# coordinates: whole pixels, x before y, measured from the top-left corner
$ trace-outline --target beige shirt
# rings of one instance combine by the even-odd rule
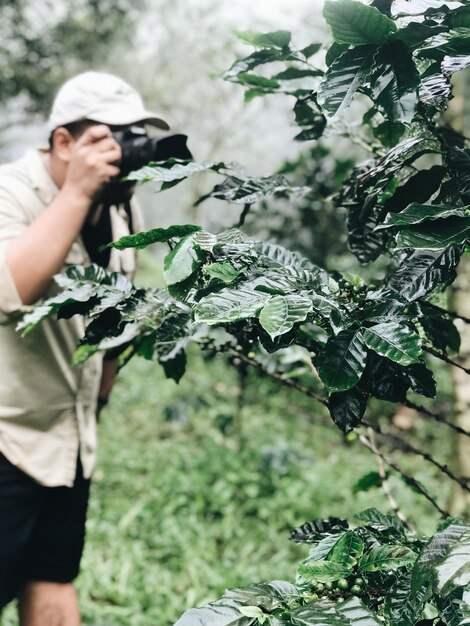
[[[72,485],[75,477],[77,456],[79,451],[85,477],[90,477],[94,468],[97,442],[96,435],[96,405],[101,376],[102,356],[96,355],[80,366],[72,366],[71,362],[77,343],[84,333],[84,318],[78,315],[66,320],[48,320],[24,338],[14,329],[22,313],[32,308],[23,305],[5,261],[5,250],[10,240],[20,235],[55,198],[59,190],[49,175],[39,150],[31,150],[20,160],[0,167],[0,451],[14,464],[41,484],[49,486]],[[131,275],[135,268],[135,254],[133,250],[118,251],[113,248],[108,269]],[[125,211],[111,206],[111,219],[113,239],[129,233]],[[65,267],[75,264],[90,264],[90,259],[80,238],[73,244],[65,261]],[[134,204],[133,209],[134,230],[140,223],[140,214]],[[45,298],[57,293],[57,286],[52,282]]]

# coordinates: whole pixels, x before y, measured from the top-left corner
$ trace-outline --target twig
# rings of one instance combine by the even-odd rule
[[[245,203],[242,211],[240,215],[239,221],[234,226],[234,228],[240,228],[244,225],[252,204],[248,203]]]
[[[448,310],[444,308],[438,306],[428,301],[421,301],[421,303],[435,310],[452,318],[461,320],[470,325],[470,318],[461,315],[454,311]]]
[[[384,432],[378,425],[370,423],[368,420],[363,420],[363,423],[376,433],[386,438],[390,438],[394,440],[402,446],[404,450],[421,457],[428,462],[432,464],[452,480],[460,485],[461,488],[470,493],[470,479],[456,476],[447,466],[442,464],[431,456],[431,455],[417,448],[397,435],[388,432]]]
[[[397,465],[380,451],[377,448],[377,454],[380,456],[384,463],[397,472],[404,480],[410,484],[429,501],[436,510],[444,517],[449,517],[449,513],[441,508],[435,499],[421,483],[411,476],[407,474]],[[362,444],[374,453],[374,449],[366,436],[360,434],[359,439]]]
[[[377,465],[379,476],[380,476],[382,489],[389,502],[390,506],[392,510],[402,522],[407,529],[412,530],[406,516],[402,513],[394,496],[391,490],[386,473],[383,460],[378,451],[375,439],[375,434],[370,426],[368,429],[368,437]]]
[[[314,399],[325,406],[329,406],[327,400],[312,390],[299,384],[293,380],[285,378],[281,375],[274,372],[267,372],[259,362],[232,348],[231,347],[228,351],[232,356],[239,359],[243,362],[257,369],[266,375]]]
[[[459,363],[454,361],[444,354],[437,351],[431,347],[423,345],[423,350],[427,352],[437,358],[451,365],[460,369],[466,373],[470,375],[470,368],[467,368]]]
[[[405,400],[401,403],[405,406],[421,414],[447,426],[459,434],[464,435],[462,436],[470,437],[470,431],[466,430],[459,426],[454,424],[446,419],[442,416],[429,410],[422,406],[414,403],[408,400]]]

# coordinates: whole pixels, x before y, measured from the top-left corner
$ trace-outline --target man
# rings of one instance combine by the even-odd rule
[[[37,302],[56,293],[52,277],[71,264],[89,264],[91,259],[100,259],[98,245],[129,232],[129,212],[118,205],[104,208],[100,200],[108,185],[120,172],[121,148],[112,135],[112,129],[145,122],[163,129],[170,128],[161,118],[145,110],[140,96],[127,84],[115,76],[89,71],[68,81],[57,94],[49,120],[50,150],[30,150],[20,161],[0,167],[0,611],[13,597],[18,597],[21,626],[76,626],[81,622],[73,581],[78,573],[84,538],[84,529],[90,479],[95,462],[96,440],[95,426],[97,409],[107,402],[116,371],[115,362],[95,356],[80,367],[71,367],[71,358],[77,343],[84,331],[84,321],[78,315],[68,320],[48,321],[23,340],[14,329],[19,316]],[[111,269],[129,274],[134,270],[134,253],[129,250],[119,252],[113,249],[104,263]],[[138,216],[133,209],[132,220],[135,226]]]

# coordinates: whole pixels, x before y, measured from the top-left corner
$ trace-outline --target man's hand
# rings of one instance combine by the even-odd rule
[[[121,149],[116,140],[112,137],[111,130],[105,125],[89,127],[77,141],[73,149],[62,191],[63,195],[82,198],[90,204],[96,194],[114,177],[118,175],[120,170],[117,165],[121,159],[122,155]]]

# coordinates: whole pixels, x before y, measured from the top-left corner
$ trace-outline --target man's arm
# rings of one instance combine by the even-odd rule
[[[44,294],[52,278],[62,267],[69,250],[79,234],[91,205],[94,196],[111,178],[119,174],[119,168],[114,164],[121,159],[120,147],[112,137],[109,127],[101,125],[89,128],[75,144],[68,167],[64,183],[57,197],[19,237],[11,241],[6,250],[6,262],[23,304],[31,304]]]

